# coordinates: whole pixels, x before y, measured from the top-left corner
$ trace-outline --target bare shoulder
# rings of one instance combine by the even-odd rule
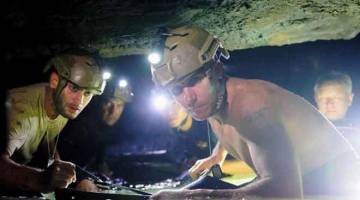
[[[276,85],[267,81],[250,79],[252,80],[232,78],[228,81],[227,89],[228,93],[228,100],[230,111],[229,115],[235,115],[234,117],[246,118],[250,116],[259,115],[260,113],[264,113],[271,112],[271,108],[275,108],[277,103],[276,99],[280,94],[282,89]]]

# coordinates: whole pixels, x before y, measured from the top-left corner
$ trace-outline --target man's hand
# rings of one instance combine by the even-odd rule
[[[210,157],[196,161],[196,163],[188,170],[189,174],[194,180],[196,179],[208,170],[214,165],[217,164],[214,158],[215,157],[210,156]]]
[[[75,166],[73,163],[68,162],[59,160],[55,160],[53,164],[48,168],[44,171],[45,177],[45,181],[43,182],[47,185],[44,186],[50,191],[52,191],[57,188],[64,188],[68,187],[69,184],[76,181],[76,177]]]
[[[94,182],[88,179],[84,179],[82,180],[76,185],[75,189],[80,191],[89,192],[99,192],[99,188],[96,186]]]

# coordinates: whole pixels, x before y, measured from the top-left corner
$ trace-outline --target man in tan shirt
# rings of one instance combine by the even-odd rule
[[[50,192],[57,188],[63,188],[67,186],[76,179],[75,174],[75,165],[71,163],[55,159],[56,153],[56,145],[57,141],[55,139],[68,120],[76,118],[81,111],[85,108],[94,95],[101,94],[105,86],[99,68],[98,62],[86,52],[82,51],[71,51],[56,56],[51,59],[44,70],[50,73],[49,83],[37,84],[13,89],[8,92],[8,98],[6,103],[8,115],[8,141],[6,151],[0,155],[0,186],[2,194],[5,191],[20,190],[34,192]],[[34,154],[42,144],[46,146],[49,161],[47,169],[42,169],[26,166],[32,159]]]

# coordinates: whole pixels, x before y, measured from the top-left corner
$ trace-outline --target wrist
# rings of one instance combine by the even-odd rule
[[[214,166],[216,164],[222,165],[222,164],[226,158],[226,154],[221,153],[220,155],[219,153],[214,155],[213,156],[213,160],[214,164],[213,162]]]
[[[26,165],[23,169],[22,177],[23,178],[19,179],[18,184],[22,189],[27,190],[38,192],[41,192],[45,189],[43,189],[46,184],[43,183],[43,175],[41,170],[27,167]]]
[[[38,188],[36,189],[41,192],[50,192],[51,190],[50,191],[51,186],[50,181],[50,175],[48,171],[46,170],[38,170],[37,173],[37,175],[33,182],[34,186]]]
[[[219,164],[221,162],[221,158],[217,155],[215,155],[211,156],[211,157],[210,161],[211,159],[211,164],[212,166],[216,164]]]

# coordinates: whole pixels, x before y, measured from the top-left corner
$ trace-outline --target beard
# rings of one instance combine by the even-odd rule
[[[211,107],[209,115],[209,117],[215,115],[223,110],[226,104],[227,99],[226,84],[226,80],[228,80],[224,77],[221,78],[221,79],[213,77],[211,79],[210,77],[211,87]]]
[[[63,116],[64,117],[70,119],[74,119],[78,116],[80,112],[76,111],[78,112],[71,113],[66,109],[67,107],[65,102],[64,101],[62,96],[60,94],[57,99],[56,97],[54,102],[55,104],[55,106],[56,112]]]
[[[217,83],[211,83],[207,99],[208,99],[207,102],[199,107],[189,108],[189,110],[193,118],[198,121],[202,121],[218,113],[223,104],[224,100],[224,95],[221,94],[223,93],[219,93],[219,86],[221,86]]]

